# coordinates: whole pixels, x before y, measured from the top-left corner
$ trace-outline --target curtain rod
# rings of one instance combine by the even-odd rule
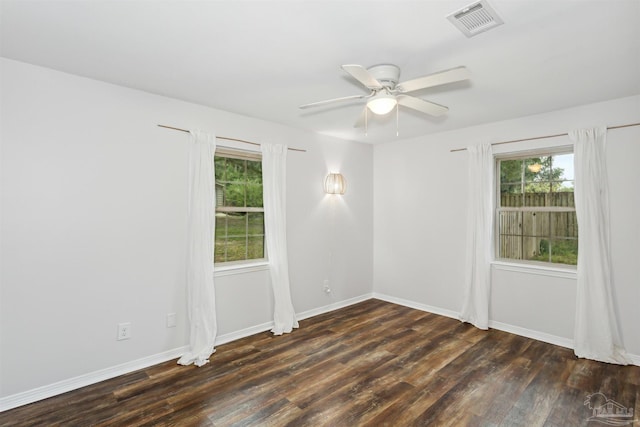
[[[253,145],[259,146],[262,144],[258,143],[240,139],[221,136],[216,136],[216,139],[221,139],[245,143]],[[160,127],[179,131],[189,133],[190,131],[188,130],[175,127],[158,124],[157,126]],[[291,148],[288,147],[288,150],[301,152],[305,152],[307,151],[303,149]]]
[[[563,136],[567,136],[569,133],[561,133],[559,134],[547,135],[536,137],[526,138],[492,143],[491,146],[520,142],[534,140],[551,138]],[[630,127],[635,126],[639,126],[640,122],[634,123],[622,125],[607,127],[608,130],[615,129]],[[450,152],[466,151],[468,148],[459,148],[450,150]]]

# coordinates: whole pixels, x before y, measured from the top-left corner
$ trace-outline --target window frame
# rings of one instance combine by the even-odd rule
[[[215,234],[214,245],[214,256],[213,265],[217,275],[225,275],[234,274],[241,270],[258,271],[266,268],[268,261],[266,241],[266,231],[264,228],[264,215],[263,218],[263,231],[262,235],[263,243],[263,257],[259,258],[250,258],[239,260],[215,262],[215,247],[218,237],[218,233]],[[235,148],[221,147],[217,146],[215,151],[213,161],[220,157],[241,160],[258,162],[262,162],[262,155],[260,152]],[[254,213],[259,212],[264,214],[264,201],[262,207],[246,207],[218,206],[218,195],[216,190],[214,214],[235,212],[242,213]],[[215,186],[216,188],[219,182],[214,176]],[[218,227],[216,217],[216,232]],[[253,236],[246,234],[247,238]],[[261,175],[261,185],[263,179]]]
[[[578,265],[568,264],[546,261],[510,258],[500,257],[500,241],[501,237],[500,226],[500,212],[520,212],[522,216],[527,212],[542,212],[546,213],[565,212],[576,212],[576,207],[550,206],[517,206],[501,207],[501,187],[500,162],[506,160],[522,160],[534,157],[555,156],[570,154],[574,155],[573,145],[564,145],[553,147],[543,147],[529,150],[525,150],[514,152],[505,152],[494,155],[494,187],[495,195],[493,204],[494,216],[493,226],[494,230],[494,248],[493,253],[494,264],[506,266],[511,265],[526,268],[547,269],[557,271],[575,271]],[[574,193],[575,191],[575,176],[574,179],[568,181],[574,181]],[[579,242],[579,230],[576,239]],[[555,182],[551,180],[548,182]]]

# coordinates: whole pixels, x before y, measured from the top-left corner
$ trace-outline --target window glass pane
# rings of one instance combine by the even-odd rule
[[[227,261],[226,258],[226,238],[221,238],[223,237],[216,236],[214,251],[214,262],[218,263]]]
[[[550,213],[551,219],[551,225],[550,236],[553,237],[578,238],[578,230],[577,217],[575,211],[571,212],[556,212]]]
[[[222,262],[226,261],[226,250],[227,228],[227,214],[223,213],[216,213],[215,224],[215,234],[214,257],[214,262]]]
[[[216,181],[224,181],[225,179],[225,172],[226,168],[225,167],[226,159],[223,157],[217,157],[217,156],[213,159],[215,159],[214,163],[215,167],[215,177]]]
[[[227,224],[227,235],[234,237],[242,236],[246,236],[246,221],[247,213],[229,213],[226,218]]]
[[[521,235],[521,212],[510,212],[500,212],[500,228],[500,235]]]
[[[247,161],[247,174],[246,178],[248,182],[255,183],[262,183],[262,168],[261,162],[257,161]]]
[[[247,247],[246,236],[241,237],[230,237],[227,239],[226,256],[226,261],[238,261],[247,259]]]
[[[521,189],[521,184],[501,184],[500,199],[500,206],[505,207],[518,207],[522,206],[522,201],[523,199]]]
[[[542,238],[538,240],[538,251],[537,256],[531,258],[534,260],[544,262],[550,262],[550,244],[548,238]]]
[[[522,248],[521,246],[522,240],[520,236],[505,235],[501,235],[499,241],[499,258],[517,259],[521,259]]]
[[[522,227],[521,220],[522,216],[521,212],[500,212],[499,219],[499,257],[504,258],[521,259],[522,253],[522,241],[521,237],[522,233]]]
[[[533,157],[524,160],[525,167],[524,170],[524,174],[525,182],[528,183],[533,182],[548,181],[546,170],[548,172],[550,159],[547,157]]]
[[[577,265],[578,249],[578,243],[577,239],[552,239],[550,242],[550,254],[551,262],[573,265]]]
[[[523,212],[522,218],[523,224],[522,224],[524,236],[531,236],[535,237],[540,236],[549,236],[549,222],[550,220],[548,212]]]
[[[249,236],[248,239],[248,259],[257,259],[264,258],[264,236]]]
[[[542,261],[547,261],[545,253],[545,242],[548,238],[550,222],[549,212],[523,212],[523,241],[522,245],[523,259]]]
[[[537,181],[532,181],[525,184],[525,193],[548,193],[551,189],[551,185],[549,181],[539,180],[535,180]]]
[[[574,153],[569,153],[567,154],[561,154],[553,156],[553,173],[554,179],[559,179],[560,177],[565,180],[574,180]]]
[[[518,211],[497,211],[498,223],[497,256],[501,258],[531,260],[543,262],[575,265],[577,261],[577,248],[578,230],[575,210],[573,159],[573,153],[565,154],[542,154],[522,159],[499,159],[500,179],[500,197],[497,203],[500,208],[514,208]],[[566,212],[552,212],[559,207],[571,210]]]
[[[261,212],[257,213],[248,213],[248,236],[260,236],[264,235],[264,213]]]
[[[226,158],[225,167],[225,181],[230,182],[246,182],[246,169],[245,167],[246,161],[241,159]]]
[[[554,181],[552,184],[552,191],[562,193],[566,192],[573,193],[574,191],[574,181],[568,180],[565,180],[561,181]]]
[[[247,199],[246,206],[251,207],[263,207],[263,187],[261,183],[251,184],[252,183],[246,185],[246,195]]]
[[[220,182],[216,181],[215,186],[215,206],[216,208],[224,206],[224,185],[219,183]]]
[[[245,207],[245,184],[229,183],[223,186],[224,196],[224,206],[231,207]]]
[[[535,164],[540,166],[535,169],[540,169],[536,172],[530,171],[532,172],[531,176],[533,177],[532,181],[539,182],[549,182],[552,178],[552,173],[551,175],[553,161],[552,156],[541,156],[539,157],[533,158]]]
[[[215,224],[215,234],[217,240],[219,238],[224,239],[227,235],[227,213],[216,213]]]
[[[527,260],[544,261],[548,261],[547,255],[543,252],[547,239],[540,237],[523,237],[523,259]]]
[[[529,184],[528,187],[533,186],[536,188],[527,188],[527,192],[525,193],[523,202],[524,206],[535,207],[548,206],[548,201],[550,185],[549,183],[536,183],[534,184]]]
[[[557,192],[551,193],[550,198],[550,206],[559,207],[566,207],[575,208],[575,203],[574,192]]]
[[[215,156],[216,176],[216,208],[221,208],[216,213],[216,229],[215,254],[214,258],[216,263],[247,260],[264,258],[264,212],[246,212],[248,208],[263,208],[262,167],[260,160],[252,160],[245,157],[236,158],[236,153],[220,153]]]
[[[515,183],[519,184],[522,180],[522,174],[523,160],[501,160],[500,163],[500,185],[504,184]]]

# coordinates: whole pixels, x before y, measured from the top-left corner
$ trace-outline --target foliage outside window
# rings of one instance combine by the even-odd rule
[[[218,148],[215,155],[216,215],[214,263],[240,262],[250,260],[265,259],[265,243],[262,173],[261,159],[259,154]]]
[[[578,227],[575,209],[574,192],[573,153],[537,153],[524,157],[499,158],[496,163],[499,174],[499,196],[497,200],[496,226],[497,230],[496,249],[497,257],[501,259],[534,261],[558,264],[576,265],[578,250]]]

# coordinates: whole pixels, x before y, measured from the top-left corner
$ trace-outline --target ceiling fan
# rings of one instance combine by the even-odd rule
[[[360,65],[351,64],[340,66],[343,70],[367,88],[370,92],[364,95],[355,95],[315,102],[300,106],[301,109],[325,105],[331,103],[359,99],[366,99],[367,103],[363,113],[354,126],[359,127],[366,123],[366,112],[367,108],[376,115],[385,115],[392,111],[396,106],[402,106],[433,116],[440,116],[448,111],[447,107],[406,94],[408,93],[427,88],[469,79],[471,74],[466,67],[462,66],[442,71],[399,83],[400,68],[392,64],[381,64],[366,68]]]

